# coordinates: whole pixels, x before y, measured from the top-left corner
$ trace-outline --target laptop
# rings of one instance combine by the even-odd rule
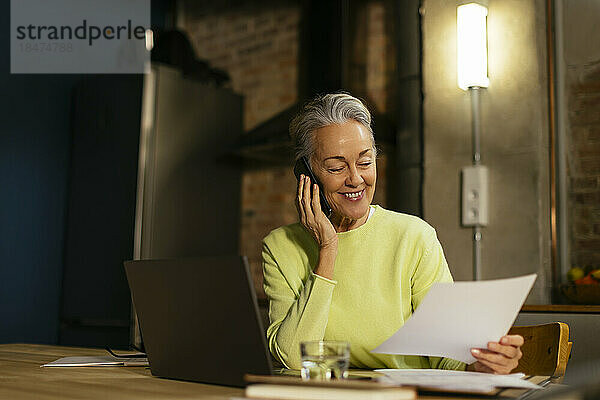
[[[124,264],[129,285],[138,317],[142,336],[147,354],[152,375],[160,377],[239,387],[245,386],[243,377],[245,373],[260,374],[272,374],[272,365],[246,257],[234,256],[213,257],[169,260],[144,260],[128,261]]]

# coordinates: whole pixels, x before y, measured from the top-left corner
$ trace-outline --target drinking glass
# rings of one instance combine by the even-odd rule
[[[301,373],[302,379],[307,380],[319,380],[342,379],[347,378],[350,354],[350,345],[348,342],[336,341],[307,341],[300,344],[302,366]]]

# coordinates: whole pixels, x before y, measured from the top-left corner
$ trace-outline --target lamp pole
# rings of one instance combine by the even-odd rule
[[[479,166],[481,161],[480,142],[481,132],[480,87],[475,86],[469,88],[471,103],[472,125],[472,162],[473,166]],[[481,280],[481,244],[482,238],[481,227],[479,224],[475,224],[472,228],[473,240],[473,280]]]
[[[472,165],[462,169],[462,226],[472,228],[473,254],[473,279],[478,280],[482,278],[482,259],[481,255],[482,233],[482,227],[488,224],[488,175],[487,168],[481,164],[481,151],[480,147],[481,129],[481,120],[480,99],[481,89],[489,86],[489,80],[487,74],[487,7],[477,3],[468,3],[457,6],[457,60],[458,86],[462,89],[469,92],[471,102],[472,160]]]

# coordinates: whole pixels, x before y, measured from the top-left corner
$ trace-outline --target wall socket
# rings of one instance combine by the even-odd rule
[[[462,225],[467,227],[478,226],[486,226],[488,223],[488,171],[486,166],[477,165],[473,166],[463,167],[461,171],[462,177]]]

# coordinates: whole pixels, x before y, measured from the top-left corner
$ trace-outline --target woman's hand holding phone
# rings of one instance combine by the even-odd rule
[[[298,184],[297,207],[301,223],[312,235],[321,249],[337,246],[337,237],[336,232],[332,224],[322,211],[319,199],[319,189],[318,185],[311,181],[309,177],[301,174]]]
[[[337,250],[338,240],[336,232],[331,222],[324,214],[321,209],[318,185],[310,181],[310,178],[304,175],[300,175],[296,204],[301,223],[311,234],[319,246],[319,262],[314,271],[317,274],[329,279],[333,279],[333,272]]]

